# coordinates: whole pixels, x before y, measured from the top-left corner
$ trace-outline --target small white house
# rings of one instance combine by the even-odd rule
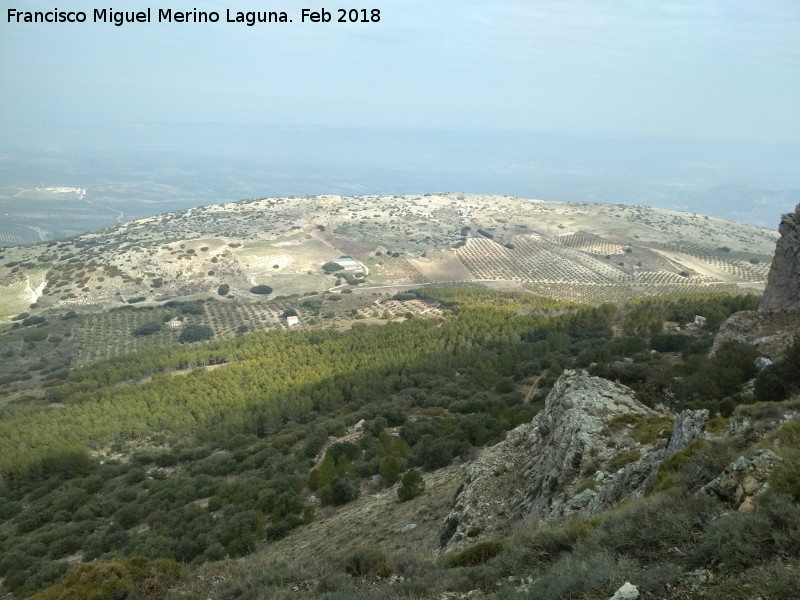
[[[290,326],[295,326],[299,324],[299,317],[297,316],[287,316],[286,318],[287,326],[292,327]]]
[[[174,331],[182,329],[184,325],[182,321],[175,319],[173,319],[167,322],[167,326],[169,330]]]

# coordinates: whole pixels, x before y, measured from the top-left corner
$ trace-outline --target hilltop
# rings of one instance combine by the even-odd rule
[[[641,206],[552,202],[507,197],[448,193],[410,196],[326,196],[251,200],[201,207],[145,218],[60,240],[0,250],[0,319],[29,310],[97,310],[129,303],[151,305],[173,299],[215,296],[223,284],[228,299],[255,300],[251,287],[267,284],[276,296],[323,291],[336,286],[337,278],[321,269],[325,262],[347,255],[362,264],[367,277],[349,283],[374,291],[428,283],[475,282],[499,289],[529,291],[558,299],[592,303],[618,302],[649,295],[676,295],[763,290],[778,232],[702,215]]]

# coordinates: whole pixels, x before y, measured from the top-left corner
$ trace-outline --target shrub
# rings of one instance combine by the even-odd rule
[[[617,454],[608,464],[609,470],[616,471],[631,463],[632,463],[640,459],[641,455],[640,451],[636,448],[632,448],[624,452]]]
[[[227,284],[222,284],[218,287],[217,293],[221,296],[226,296],[229,292],[231,287]]]
[[[348,478],[338,475],[331,480],[329,498],[331,504],[338,505],[342,505],[350,502],[358,497],[359,493],[358,489]]]
[[[656,476],[654,488],[656,491],[674,488],[686,496],[719,475],[730,462],[734,456],[733,449],[718,441],[693,440],[689,445],[670,456],[661,463]]]
[[[800,390],[800,337],[798,337],[792,345],[786,351],[781,362],[772,365],[757,375],[754,390],[756,398],[760,400],[779,401],[787,398]]]
[[[445,565],[447,568],[476,566],[484,564],[499,554],[504,546],[503,542],[499,540],[485,540],[468,547],[461,551],[453,553],[447,556],[445,560]]]
[[[418,299],[417,293],[412,292],[397,292],[392,298],[393,300],[402,301]]]
[[[29,343],[33,343],[46,340],[48,336],[47,332],[43,330],[37,329],[38,330],[31,331],[25,334],[24,341]]]
[[[202,325],[188,325],[183,330],[179,338],[179,343],[188,343],[213,339],[213,331],[210,326]]]
[[[776,493],[786,494],[793,498],[795,502],[800,502],[800,421],[790,421],[782,426],[779,432],[779,447],[783,460],[775,469],[770,476],[771,489]]]
[[[531,587],[530,597],[545,600],[559,600],[565,598],[609,598],[636,566],[631,559],[601,552],[585,555],[567,554],[558,559],[546,572],[544,576],[536,580]]]
[[[673,430],[673,419],[667,416],[663,417],[650,417],[634,431],[634,441],[645,444],[654,443],[659,439],[669,438]]]
[[[589,544],[597,544],[608,552],[635,557],[643,562],[652,563],[664,558],[665,553],[672,547],[685,548],[694,542],[698,528],[702,524],[705,513],[712,510],[713,502],[704,497],[688,502],[672,493],[665,493],[622,505],[609,513],[589,535],[590,539]]]
[[[251,293],[261,295],[266,295],[271,294],[273,290],[270,286],[261,284],[263,285],[257,285],[251,288],[250,291]]]
[[[398,499],[402,502],[410,500],[422,494],[425,489],[425,483],[421,474],[415,469],[409,469],[403,476],[397,491]]]
[[[117,560],[86,563],[69,570],[65,580],[40,592],[31,598],[35,600],[54,600],[64,598],[80,598],[84,600],[106,600],[111,598],[142,597],[154,598],[163,596],[169,587],[179,578],[182,568],[177,562],[167,559],[159,559],[152,561],[140,556],[131,558],[123,562]]]
[[[796,556],[800,551],[800,507],[788,495],[768,494],[754,511],[744,516],[736,514],[718,519],[711,523],[692,557],[692,562],[698,566],[711,562],[720,563],[727,570],[734,572],[782,556]]]
[[[46,323],[46,318],[39,316],[32,316],[26,318],[22,320],[21,325],[25,327],[42,324]]]
[[[722,416],[718,417],[715,417],[709,420],[706,424],[706,432],[717,435],[722,433],[725,427],[729,423],[729,419]]]
[[[332,273],[344,269],[343,266],[333,261],[329,261],[322,265],[322,269],[327,273]]]
[[[800,421],[789,421],[783,425],[779,431],[779,439],[781,448],[789,448],[797,450],[800,450]]]
[[[651,348],[659,352],[679,352],[683,350],[691,340],[691,337],[681,334],[670,334],[663,333],[654,335],[651,339]]]
[[[162,324],[156,321],[149,321],[144,323],[138,327],[132,332],[134,336],[140,337],[141,336],[146,336],[154,334],[162,329]]]
[[[387,577],[392,574],[394,570],[389,560],[383,552],[377,548],[365,547],[357,547],[350,551],[345,558],[345,571],[350,575],[354,577],[374,576]]]
[[[770,481],[771,489],[776,493],[788,494],[795,502],[800,502],[800,451],[794,450],[786,453],[782,462],[775,468],[770,477]]]

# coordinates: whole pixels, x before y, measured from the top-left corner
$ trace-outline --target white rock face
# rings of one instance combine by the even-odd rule
[[[638,402],[629,388],[581,371],[566,370],[559,379],[546,399],[545,407],[530,423],[513,429],[504,441],[482,452],[460,490],[440,535],[440,547],[447,550],[474,543],[478,538],[504,534],[521,518],[545,521],[577,513],[586,516],[595,515],[612,507],[625,498],[641,496],[664,458],[702,435],[708,411],[684,411],[676,418],[669,413],[655,411]],[[634,440],[637,430],[644,426],[662,430],[644,441]]]
[[[609,600],[635,600],[639,598],[639,592],[637,588],[629,582],[625,582],[615,593]]]

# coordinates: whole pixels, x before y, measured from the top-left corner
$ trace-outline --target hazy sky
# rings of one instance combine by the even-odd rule
[[[357,6],[380,9],[380,23],[299,23],[303,4],[292,0],[198,0],[187,3],[159,0],[124,1],[125,10],[166,9],[219,11],[222,20],[215,24],[108,24],[91,22],[93,8],[120,8],[111,2],[30,0],[16,2],[18,10],[85,10],[89,18],[84,24],[8,24],[7,10],[15,0],[4,0],[0,26],[0,120],[16,122],[152,121],[247,122],[319,126],[506,130],[665,135],[768,141],[800,140],[800,3],[796,0],[613,0],[377,0]],[[225,23],[225,10],[285,10],[294,23],[245,25]],[[335,22],[337,4],[325,3]]]

